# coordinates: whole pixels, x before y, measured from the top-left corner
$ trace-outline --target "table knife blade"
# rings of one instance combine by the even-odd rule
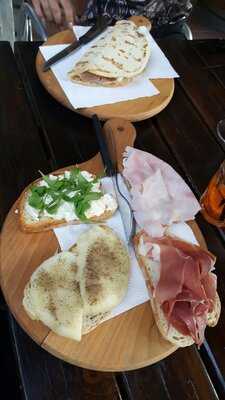
[[[45,73],[51,66],[57,62],[61,61],[64,58],[73,52],[77,50],[82,46],[88,43],[104,32],[111,22],[112,21],[103,17],[102,17],[97,19],[97,21],[95,25],[85,34],[81,37],[78,41],[76,40],[71,44],[67,47],[49,59],[48,61],[44,62],[43,69]]]
[[[112,161],[110,155],[109,151],[102,129],[100,122],[96,114],[92,118],[94,128],[99,145],[100,152],[106,171],[107,175],[111,178],[117,201],[119,210],[124,228],[127,241],[128,244],[132,238],[134,231],[134,221],[133,212],[131,209],[129,202],[127,198],[129,196],[127,187],[125,189],[125,184],[121,175]]]

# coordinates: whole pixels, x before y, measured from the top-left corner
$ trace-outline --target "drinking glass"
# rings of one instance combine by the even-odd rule
[[[206,220],[211,223],[219,227],[225,227],[225,162],[224,160],[216,173],[211,179],[207,188],[200,199],[200,203],[202,208],[202,212]]]
[[[202,208],[202,212],[206,220],[211,223],[219,227],[225,227],[225,159],[220,166],[218,170],[211,179],[207,188],[200,199],[200,203]],[[217,127],[217,134],[221,141],[225,142],[225,119],[218,122]]]

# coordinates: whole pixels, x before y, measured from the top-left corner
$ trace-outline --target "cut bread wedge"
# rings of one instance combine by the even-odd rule
[[[102,86],[115,87],[124,86],[130,83],[134,78],[142,73],[146,67],[150,56],[150,49],[148,32],[145,27],[137,27],[132,21],[120,20],[112,27],[108,28],[106,32],[88,49],[74,66],[72,70],[68,72],[68,77],[72,82],[89,86]]]
[[[82,333],[83,309],[83,303],[80,293],[78,275],[78,268],[76,262],[76,256],[70,252],[62,252],[50,258],[42,263],[32,275],[30,281],[25,288],[24,292],[23,305],[27,313],[31,319],[41,321],[53,331],[59,335],[80,341]]]
[[[85,315],[94,316],[100,313],[105,313],[117,306],[122,300],[127,290],[128,284],[130,264],[130,260],[128,252],[123,243],[110,227],[103,225],[98,225],[80,235],[75,247],[70,250],[77,255],[77,263],[79,267],[81,296],[84,304],[84,311]]]
[[[69,251],[59,253],[45,261],[35,270],[24,290],[23,307],[31,319],[41,321],[53,331],[59,335],[80,341],[83,335],[89,333],[108,318],[111,310],[121,302],[127,291],[130,265],[129,255],[125,246],[113,230],[105,226],[94,226],[79,237],[76,245]]]
[[[154,296],[155,290],[160,278],[160,263],[159,259],[156,254],[156,261],[152,261],[147,255],[143,255],[142,246],[142,232],[140,232],[134,237],[134,242],[135,252],[140,266],[144,275],[147,286],[151,295],[150,301],[155,321],[158,328],[160,332],[164,338],[178,347],[184,347],[192,345],[194,342],[193,338],[189,335],[185,335],[179,332],[168,320],[161,306]],[[207,313],[207,325],[212,327],[216,325],[218,321],[220,315],[221,309],[221,305],[219,297],[217,291],[216,293],[212,311]]]
[[[24,191],[21,195],[19,203],[19,218],[21,229],[26,232],[39,232],[70,224],[93,223],[104,222],[113,215],[117,208],[117,203],[112,194],[103,192],[101,186],[101,181],[96,176],[85,171],[79,171],[79,176],[77,186],[76,185],[76,177],[72,181],[71,175],[71,171],[78,170],[78,167],[72,170],[57,174],[51,174],[48,176],[37,180],[28,187]],[[62,183],[61,189],[56,187]],[[42,191],[45,193],[40,193]]]

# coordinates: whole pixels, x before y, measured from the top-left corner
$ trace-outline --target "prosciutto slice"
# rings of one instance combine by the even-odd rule
[[[134,211],[135,218],[139,226],[152,236],[159,237],[163,235],[167,226],[174,222],[183,222],[194,219],[195,214],[200,210],[200,206],[193,193],[184,181],[171,166],[153,155],[149,153],[127,146],[125,151],[123,163],[124,167],[123,174],[126,179],[129,183],[131,187],[131,204]]]
[[[154,288],[153,296],[161,306],[164,313],[170,324],[176,328],[181,333],[185,335],[190,335],[199,346],[204,340],[204,333],[207,322],[207,313],[212,310],[216,294],[216,275],[212,272],[216,259],[214,255],[196,245],[190,244],[181,240],[167,236],[159,238],[152,238],[143,232],[142,239],[147,246],[148,251],[147,256],[153,261],[155,261],[154,254],[154,247],[159,245],[160,251],[160,260],[159,265],[160,271],[159,278]]]

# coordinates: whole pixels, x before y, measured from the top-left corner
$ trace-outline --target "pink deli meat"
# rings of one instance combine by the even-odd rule
[[[124,166],[123,175],[129,183],[131,187],[131,204],[134,211],[135,218],[139,226],[152,236],[159,237],[163,235],[167,226],[175,222],[183,222],[194,219],[195,216],[200,209],[200,205],[192,192],[188,186],[184,181],[170,165],[149,153],[127,146],[125,151],[123,164]]]
[[[159,279],[153,291],[153,295],[161,307],[169,323],[177,329],[180,333],[191,336],[196,344],[200,345],[204,339],[204,333],[207,323],[207,313],[212,311],[215,299],[217,282],[215,274],[211,272],[216,259],[214,255],[198,246],[188,243],[178,239],[165,236],[161,238],[152,238],[143,232],[143,239],[149,250],[147,256],[154,261],[154,245],[160,246],[160,274]]]

